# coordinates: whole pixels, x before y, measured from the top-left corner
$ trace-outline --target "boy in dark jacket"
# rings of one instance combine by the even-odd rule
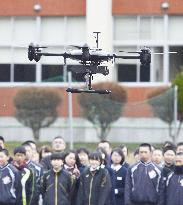
[[[80,183],[79,190],[77,198],[77,205],[105,205],[109,203],[108,201],[110,193],[111,193],[111,182],[109,174],[107,170],[108,169],[101,168],[102,158],[101,153],[97,152],[92,152],[89,156],[90,167],[83,171],[80,178]]]
[[[41,191],[43,198],[43,204],[46,205],[70,205],[71,201],[71,200],[72,183],[70,174],[63,169],[64,154],[62,153],[53,153],[51,156],[51,161],[52,169],[44,173],[44,174],[41,181]]]
[[[9,157],[9,155],[8,150],[4,149],[1,149],[0,152],[0,189],[1,193],[0,198],[0,204],[3,205],[15,205],[17,201],[17,193],[19,177],[18,172],[12,165],[8,163]]]
[[[36,186],[34,187],[33,200],[32,200],[34,204],[34,205],[38,205],[39,203],[40,190],[41,182],[41,178],[43,174],[43,169],[40,165],[35,163],[35,162],[32,161],[33,155],[33,151],[31,145],[26,142],[21,145],[25,148],[26,152],[26,163],[28,168],[32,170],[33,176],[35,178],[36,182]]]
[[[177,153],[175,160],[176,163],[175,166],[174,172],[170,173],[167,178],[166,184],[165,199],[166,205],[183,205],[183,152],[179,152],[181,153]]]
[[[144,143],[140,145],[139,150],[139,155],[140,161],[133,165],[128,169],[125,184],[125,205],[164,205],[164,200],[163,202],[164,197],[163,192],[164,191],[163,182],[162,172],[160,168],[152,163],[151,160],[151,145],[147,144],[148,143]]]
[[[18,169],[20,178],[18,185],[17,205],[34,205],[33,198],[34,189],[36,185],[36,183],[32,170],[28,168],[27,164],[26,163],[26,151],[24,147],[23,146],[19,146],[14,149],[14,158],[13,165]]]

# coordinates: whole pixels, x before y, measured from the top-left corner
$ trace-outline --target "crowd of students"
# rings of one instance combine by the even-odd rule
[[[128,154],[128,148],[124,145],[120,145],[112,149],[109,141],[102,141],[98,143],[95,151],[90,152],[85,148],[80,148],[76,150],[67,150],[65,140],[59,136],[54,138],[52,142],[52,147],[46,146],[41,147],[39,151],[34,141],[26,141],[12,151],[14,156],[9,156],[9,152],[6,148],[4,138],[0,135],[0,205],[95,205],[183,205],[183,143],[178,143],[176,147],[172,142],[165,142],[161,149],[154,147],[147,143],[142,143],[134,152],[134,163],[130,164],[126,161]]]

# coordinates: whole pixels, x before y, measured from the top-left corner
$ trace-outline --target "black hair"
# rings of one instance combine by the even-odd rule
[[[15,148],[14,151],[14,155],[18,154],[16,153],[21,153],[25,155],[26,155],[26,151],[24,146],[19,146]]]
[[[108,143],[110,145],[112,144],[107,140],[102,140],[97,144],[104,143]]]
[[[174,146],[165,146],[163,149],[163,155],[169,150],[173,151],[176,155],[176,150]]]
[[[90,153],[89,156],[89,160],[99,160],[102,164],[102,156],[100,152],[95,152],[97,151]]]
[[[179,146],[183,146],[183,142],[179,142],[177,145],[177,148]]]
[[[118,153],[121,157],[121,161],[120,164],[122,165],[123,164],[125,160],[125,156],[121,148],[119,147],[117,147],[113,149],[111,153],[111,157],[114,152]],[[112,163],[112,160],[111,161]]]
[[[55,139],[61,139],[65,142],[63,137],[61,136],[57,136],[53,138],[53,142]]]
[[[133,156],[140,154],[139,153],[139,148],[138,148],[134,151]]]
[[[25,147],[28,146],[32,148],[29,142],[27,141],[26,141],[21,144],[21,145]]]
[[[96,152],[97,152],[101,153],[102,159],[102,163],[104,163],[104,165],[107,165],[108,160],[107,156],[108,157],[106,150],[102,147],[97,147]],[[103,154],[105,155],[103,159],[102,153]]]
[[[148,147],[150,151],[152,151],[152,147],[151,146],[149,143],[143,143],[139,145],[139,149],[141,147]]]
[[[54,160],[59,159],[63,161],[64,161],[64,157],[65,157],[64,153],[58,152],[60,153],[57,152],[55,152],[51,154],[50,160]]]
[[[4,137],[2,136],[0,136],[0,140],[4,142],[5,142]]]
[[[2,152],[7,156],[9,156],[9,151],[6,149],[0,149],[0,152]]]
[[[81,166],[77,152],[74,150],[66,150],[68,151],[64,152],[64,164],[66,164],[65,158],[71,153],[73,153],[75,156],[76,164],[78,167]]]
[[[170,146],[175,147],[175,144],[173,142],[169,141],[165,141],[162,147],[163,150],[165,148],[163,147]]]
[[[32,140],[28,140],[23,143],[24,145],[24,143],[27,144],[35,144],[36,146],[36,142]]]
[[[153,153],[155,151],[159,151],[163,152],[162,149],[158,148],[154,148]]]
[[[40,162],[41,160],[43,157],[42,156],[44,150],[45,153],[49,153],[50,152],[51,154],[52,151],[50,146],[47,145],[40,147],[38,154],[39,152],[39,158]]]
[[[90,152],[89,153],[89,149],[88,151],[86,148],[82,147],[76,150],[77,155],[78,154],[83,152],[87,154],[88,156]]]
[[[118,146],[119,148],[123,150],[125,147],[127,150],[127,155],[129,152],[128,147],[126,145],[122,144]]]
[[[175,156],[183,156],[183,152],[179,152],[175,154],[177,155]]]

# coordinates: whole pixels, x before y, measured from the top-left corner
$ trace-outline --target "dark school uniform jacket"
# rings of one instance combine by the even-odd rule
[[[27,160],[27,165],[29,169],[31,169],[33,173],[33,176],[35,183],[33,197],[33,199],[34,205],[38,205],[39,203],[40,190],[41,184],[41,178],[43,174],[43,170],[42,166],[41,166],[30,160],[28,162]]]
[[[124,197],[125,185],[125,181],[127,172],[127,168],[123,165],[121,165],[121,166],[118,170],[114,170],[114,181],[115,179],[114,183],[115,187],[114,186],[115,193],[115,197],[116,205],[124,205]],[[112,168],[114,167],[112,166],[111,166]]]
[[[71,178],[69,173],[62,169],[58,172],[54,172],[53,169],[50,170],[44,173],[41,182],[41,191],[43,198],[43,205],[70,205],[71,201],[72,187],[72,183]]]
[[[109,174],[107,170],[108,169],[100,168],[91,173],[90,168],[88,168],[81,174],[80,178],[80,182],[78,194],[77,199],[77,205],[104,205],[110,203],[109,201],[108,203],[108,196],[110,195],[111,191],[111,182]]]
[[[27,167],[26,163],[25,165],[20,167],[15,167],[18,168],[20,180],[19,178],[18,189],[17,188],[18,193],[17,200],[17,205],[35,205],[33,200],[34,200],[33,196],[35,187],[36,186],[36,182],[33,171]]]
[[[108,197],[108,199],[106,203],[112,205],[116,205],[115,194],[114,190],[115,184],[115,178],[113,169],[107,164],[108,165],[101,165],[101,167],[106,168],[109,173],[109,174],[111,181],[111,189],[110,193]]]
[[[6,205],[12,204],[16,204],[17,202],[17,191],[18,187],[19,175],[18,171],[13,165],[9,164],[5,165],[7,166],[0,167],[0,204],[8,204]]]
[[[140,161],[128,168],[125,184],[125,205],[138,204],[154,204],[163,205],[164,203],[163,199],[164,199],[163,193],[164,189],[163,182],[163,178],[161,168],[160,168],[151,162],[147,163],[145,163]]]
[[[165,187],[165,205],[183,205],[183,172],[181,173],[172,172],[168,175]]]

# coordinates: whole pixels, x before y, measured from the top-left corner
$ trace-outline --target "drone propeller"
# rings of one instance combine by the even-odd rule
[[[74,47],[78,49],[82,49],[89,48],[88,44],[84,44],[83,46],[73,45],[71,45],[69,46]]]
[[[90,48],[90,50],[99,51],[103,50],[100,48]]]

